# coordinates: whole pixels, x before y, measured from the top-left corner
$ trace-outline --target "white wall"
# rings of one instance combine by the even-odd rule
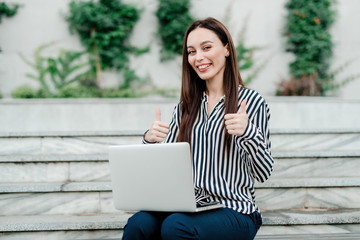
[[[57,45],[47,50],[46,54],[56,54],[61,47],[70,50],[78,50],[82,49],[79,39],[76,35],[70,35],[67,24],[61,14],[67,13],[69,0],[7,0],[8,4],[13,2],[25,4],[13,18],[4,18],[0,26],[0,46],[3,51],[0,55],[0,91],[7,97],[13,89],[26,83],[37,86],[36,81],[27,78],[25,74],[33,70],[21,60],[18,54],[21,53],[30,58],[37,47],[41,44],[56,41]],[[274,95],[277,82],[288,77],[288,63],[292,58],[291,54],[285,52],[283,48],[284,39],[281,34],[286,14],[284,7],[286,0],[235,0],[192,0],[191,14],[198,18],[212,16],[221,20],[229,19],[228,27],[233,36],[235,41],[241,28],[246,24],[247,28],[246,39],[248,46],[265,46],[263,50],[257,52],[255,56],[258,62],[268,58],[268,62],[256,80],[248,86],[257,90],[266,97]],[[127,3],[132,3],[143,10],[140,21],[136,25],[131,41],[136,46],[145,46],[151,43],[151,52],[131,60],[131,64],[140,76],[150,76],[153,82],[159,86],[180,87],[181,67],[181,58],[166,62],[159,62],[160,43],[156,33],[157,29],[157,20],[155,13],[157,6],[157,0],[123,0]],[[357,11],[360,7],[360,0],[338,0],[337,8],[338,14],[337,21],[332,30],[333,38],[335,45],[334,52],[333,69],[352,59],[357,59],[346,70],[342,72],[340,77],[359,73],[360,55],[360,28],[355,26],[360,20],[360,16]],[[357,92],[360,88],[360,79],[351,83],[339,92],[339,97],[350,98],[360,98]],[[105,85],[112,85],[122,80],[118,75],[107,72],[104,76]]]
[[[332,68],[336,69],[348,61],[352,61],[352,64],[340,73],[339,78],[345,78],[352,75],[360,75],[360,29],[357,25],[360,21],[359,8],[360,10],[360,1],[356,0],[338,0],[338,4],[339,8],[337,9],[338,13],[337,20],[332,30],[333,41],[335,45],[333,53],[333,61]],[[340,90],[340,95],[346,98],[355,98],[360,99],[359,89],[360,91],[360,78]]]

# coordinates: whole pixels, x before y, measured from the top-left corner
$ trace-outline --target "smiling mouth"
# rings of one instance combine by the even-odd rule
[[[207,68],[211,65],[209,64],[206,64],[202,65],[196,67],[201,71],[205,70]]]

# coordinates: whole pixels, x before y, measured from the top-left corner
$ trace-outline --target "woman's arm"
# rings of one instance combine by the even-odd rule
[[[241,136],[235,136],[235,142],[238,149],[239,150],[243,149],[248,155],[250,162],[251,169],[254,176],[253,177],[260,182],[263,182],[268,179],[272,172],[273,168],[274,161],[271,155],[271,151],[270,134],[269,127],[270,111],[268,106],[264,100],[261,104],[255,113],[250,115],[248,123],[246,128],[244,132]]]

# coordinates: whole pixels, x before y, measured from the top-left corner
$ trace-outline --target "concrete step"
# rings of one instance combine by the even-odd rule
[[[114,145],[131,144],[141,143],[141,140],[144,131],[132,131],[110,132],[53,132],[31,133],[0,133],[0,145],[2,146],[0,150],[0,156],[15,155],[73,155],[106,154],[108,150],[108,146]]]
[[[0,163],[4,163],[15,162],[20,163],[43,162],[79,162],[108,161],[108,156],[107,151],[106,153],[96,154],[48,154],[50,155],[42,154],[33,154],[23,155],[19,154],[5,155],[0,155]],[[297,158],[302,159],[309,158],[313,159],[314,158],[355,158],[360,157],[360,150],[355,151],[341,151],[343,152],[319,151],[314,152],[312,151],[304,152],[300,151],[282,152],[273,152],[272,155],[275,159],[292,159]]]
[[[35,239],[58,240],[89,239],[107,239],[111,238],[116,239],[121,239],[123,229],[128,219],[131,215],[129,214],[98,214],[94,215],[63,215],[41,216],[37,215],[31,216],[8,216],[4,217],[0,216],[0,238],[3,240],[22,240]]]
[[[334,210],[298,210],[276,211],[263,212],[263,222],[264,226],[261,232],[262,235],[266,235],[268,230],[265,228],[269,228],[277,226],[289,226],[300,227],[295,231],[290,231],[293,233],[307,233],[308,231],[299,232],[306,228],[311,229],[318,229],[317,233],[330,233],[343,232],[341,233],[349,232],[360,233],[360,210],[355,208],[354,209],[350,209],[342,210],[344,209]],[[282,230],[279,229],[278,234],[286,234],[286,227]],[[329,225],[327,232],[320,228],[325,225]],[[333,231],[330,230],[332,227]],[[316,233],[315,231],[311,233]],[[270,233],[273,234],[274,232]]]
[[[111,131],[147,129],[154,119],[154,108],[159,107],[162,113],[162,120],[166,122],[170,122],[174,106],[179,102],[178,98],[171,99],[167,98],[138,98],[134,99],[4,99],[0,100],[0,111],[2,115],[0,119],[0,132],[8,132],[65,131]],[[348,128],[359,128],[360,105],[360,101],[356,100],[322,97],[266,97],[266,100],[270,107],[271,115],[271,126],[276,129],[281,128],[309,129]],[[41,116],[42,121],[38,121]]]
[[[298,151],[302,152],[307,151],[332,151],[330,152],[339,151],[356,151],[360,149],[360,129],[332,129],[308,130],[286,129],[277,129],[271,132],[272,150],[277,152],[290,151]]]
[[[107,155],[74,155],[62,156],[56,155],[58,156],[7,156],[3,158],[0,157],[0,167],[5,170],[0,176],[0,182],[11,182],[15,183],[28,182],[73,182],[96,181],[110,181],[110,175]]]
[[[17,184],[0,184],[0,215],[14,216],[29,215],[84,214],[117,213],[124,213],[114,208],[110,182],[94,182],[72,183],[66,183],[39,183]]]
[[[292,234],[272,235],[259,235],[255,237],[255,240],[359,240],[360,238],[360,233],[336,233],[334,234]]]
[[[360,177],[360,171],[356,170],[360,168],[360,152],[315,152],[311,153],[295,152],[290,152],[288,153],[274,153],[275,159],[274,169],[271,178],[297,178],[301,177],[305,178],[322,177]]]
[[[0,132],[0,156],[15,155],[52,155],[103,154],[107,153],[107,147],[111,145],[130,144],[140,144],[145,129],[134,131],[90,132],[35,132],[31,133],[27,132],[20,133],[8,132]],[[314,130],[310,131],[302,130],[304,131],[295,130],[280,129],[271,131],[272,152],[287,152],[292,151],[305,152],[328,151],[332,152],[357,151],[360,149],[360,130],[335,129],[318,131]]]
[[[58,183],[4,183],[0,184],[0,215],[35,215],[78,214],[115,213],[115,212],[122,213],[114,208],[110,182],[75,182],[71,183],[63,182]],[[262,211],[270,211],[286,209],[341,209],[360,208],[359,195],[360,197],[360,178],[315,178],[313,179],[272,179],[265,183],[256,185],[256,202]]]
[[[280,240],[359,240],[360,238],[360,234],[358,233],[342,233],[338,234],[293,234],[273,235],[257,235],[254,240],[265,240],[269,239],[275,240],[273,239]],[[110,239],[106,238],[106,239],[111,240],[119,240],[122,238],[112,238]],[[101,239],[93,239],[96,240],[105,240],[105,237]],[[86,239],[81,239],[84,240],[88,240]]]
[[[262,210],[300,209],[339,209],[360,208],[360,203],[359,199],[360,193],[360,178],[279,178],[281,179],[271,178],[264,183],[256,183],[256,202]]]
[[[273,235],[257,235],[254,240],[265,240],[269,239],[276,240],[359,240],[360,238],[360,234],[356,233],[342,233],[338,234],[293,234]],[[106,238],[108,240],[121,240],[121,238]],[[105,240],[105,238],[100,239],[93,239],[96,240]],[[81,239],[84,240],[88,240],[86,239]]]
[[[91,239],[118,239],[121,237],[123,228],[131,214],[97,214],[95,215],[63,215],[41,216],[37,215],[33,216],[0,216],[0,238],[6,240],[11,239]],[[299,236],[298,234],[329,234],[336,234],[339,236],[350,236],[351,232],[353,237],[360,233],[360,209],[355,209],[351,210],[323,211],[287,211],[263,212],[263,224],[258,234],[257,239],[266,239],[266,237],[275,235]]]
[[[88,154],[60,155],[56,154],[54,155],[0,155],[0,165],[3,170],[0,176],[0,182],[72,182],[103,181],[110,181],[110,177],[107,154]],[[354,152],[273,152],[273,156],[275,160],[274,171],[270,179],[277,178],[295,178],[306,177],[310,178],[319,177],[360,177],[360,171],[358,171],[360,164],[360,151]]]

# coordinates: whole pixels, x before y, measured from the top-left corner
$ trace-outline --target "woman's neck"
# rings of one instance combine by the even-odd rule
[[[223,84],[222,81],[206,81],[206,94],[207,94],[209,98],[216,99],[220,99],[224,94]]]

